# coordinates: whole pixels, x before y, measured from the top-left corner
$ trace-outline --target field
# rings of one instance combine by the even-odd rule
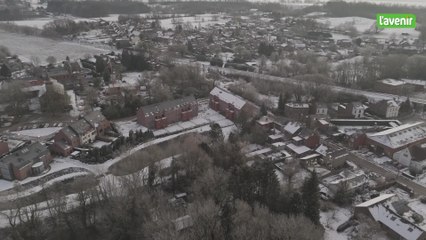
[[[344,25],[352,25],[356,28],[359,33],[364,33],[369,30],[374,29],[375,24],[375,20],[366,18],[358,17],[352,17],[330,18],[323,17],[315,20],[321,23],[326,24],[331,28],[338,28]],[[417,38],[420,34],[417,30],[413,29],[385,29],[379,33],[370,35],[376,38],[388,39],[393,37],[397,39],[400,38],[404,38],[403,33],[408,34],[408,38]]]
[[[48,56],[54,56],[59,61],[63,61],[68,56],[72,59],[76,59],[83,58],[87,54],[91,55],[111,52],[108,50],[99,48],[92,46],[80,45],[76,42],[59,41],[43,38],[10,33],[0,30],[0,44],[8,48],[12,54],[15,54],[19,56],[24,60],[30,61],[31,57],[38,57],[42,63],[43,63]]]

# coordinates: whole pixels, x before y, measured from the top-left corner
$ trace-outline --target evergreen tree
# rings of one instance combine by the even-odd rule
[[[149,169],[147,183],[149,188],[152,188],[154,186],[156,175],[156,171],[157,171],[156,167],[154,163],[151,163],[149,166],[148,171]]]
[[[406,101],[402,103],[400,109],[401,113],[411,113],[412,111],[412,107],[410,99],[407,97]]]
[[[105,84],[108,85],[110,83],[111,79],[111,74],[109,70],[107,69],[105,69],[103,73],[103,79]]]
[[[233,200],[226,200],[221,209],[220,222],[222,226],[222,228],[224,232],[224,239],[226,240],[230,240],[234,237],[232,237],[233,227],[233,215],[234,215],[236,211],[235,204]]]
[[[320,222],[319,223],[320,218],[319,211],[320,206],[319,197],[319,181],[316,173],[315,170],[311,173],[311,177],[304,182],[302,189],[302,193],[303,211],[304,215],[311,220],[314,224],[318,225]]]
[[[284,112],[285,106],[285,102],[284,98],[282,94],[279,95],[278,105],[277,112],[281,114],[285,113]]]
[[[265,104],[263,102],[260,108],[260,112],[261,116],[266,116],[267,114],[267,109]]]
[[[4,63],[1,67],[0,72],[0,76],[5,77],[11,77],[11,71],[9,67],[5,64]]]
[[[224,138],[223,134],[222,129],[219,124],[215,123],[210,125],[211,129],[209,133],[210,133],[210,137],[211,137],[213,141],[218,142],[222,142]]]
[[[289,204],[289,214],[298,215],[302,213],[303,211],[303,204],[301,195],[297,192],[294,192],[291,196]]]
[[[279,181],[278,181],[273,164],[267,162],[261,165],[261,169],[258,173],[259,181],[260,196],[259,197],[261,202],[268,206],[271,211],[276,211],[278,207],[277,200],[279,199],[280,193]]]
[[[106,68],[106,63],[104,59],[102,57],[98,56],[96,58],[96,62],[95,64],[96,68],[96,72],[99,73],[104,73],[104,72]]]

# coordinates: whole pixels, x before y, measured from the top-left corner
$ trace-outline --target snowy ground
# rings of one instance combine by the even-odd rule
[[[122,74],[122,81],[127,83],[131,85],[135,85],[139,84],[139,82],[143,77],[143,73],[141,72],[127,72]]]
[[[424,217],[426,217],[426,204],[421,203],[419,199],[412,201],[408,203],[408,205],[412,210],[421,215]],[[418,225],[420,226],[420,227],[424,229],[426,229],[426,221],[424,221]]]
[[[12,54],[18,55],[22,57],[27,61],[31,61],[31,57],[38,57],[42,64],[46,63],[45,61],[48,56],[55,56],[58,61],[63,61],[68,55],[72,61],[82,58],[87,54],[92,55],[111,52],[109,50],[86,45],[81,45],[75,42],[59,41],[32,36],[27,36],[19,34],[11,33],[0,30],[0,43],[8,48]]]
[[[337,227],[349,219],[352,215],[352,214],[348,209],[336,207],[335,208],[326,212],[321,212],[320,215],[320,221],[322,225],[323,225],[325,229],[324,238],[326,240],[345,240],[349,239],[349,237],[348,233],[351,229],[347,229],[346,231],[339,233],[336,231]]]
[[[9,181],[2,179],[0,179],[0,194],[1,196],[1,192],[9,189],[13,187],[15,183],[24,184],[28,183],[43,177],[52,173],[57,172],[61,170],[73,167],[78,167],[86,169],[88,172],[92,172],[96,173],[98,172],[96,166],[88,165],[75,160],[70,159],[66,158],[56,158],[52,163],[50,166],[50,170],[38,176],[30,177],[27,178],[22,181],[14,181],[16,182]]]

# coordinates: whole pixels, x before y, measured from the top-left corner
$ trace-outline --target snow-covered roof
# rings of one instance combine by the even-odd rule
[[[291,139],[297,142],[303,140],[300,136],[296,136]]]
[[[314,154],[311,154],[302,158],[299,159],[303,160],[307,160],[318,157],[321,155],[317,153],[312,153]]]
[[[328,147],[324,145],[320,145],[315,151],[316,152],[322,155],[322,156],[326,156],[328,149]]]
[[[284,128],[285,131],[293,135],[294,134],[301,128],[301,124],[297,122],[289,122]]]
[[[424,232],[424,231],[414,224],[401,217],[382,204],[378,204],[369,208],[369,212],[376,221],[381,223],[387,227],[391,229],[403,238],[406,239],[411,239],[415,240],[420,238]]]
[[[282,134],[272,134],[274,135],[269,135],[268,138],[272,139],[270,140],[275,140],[283,138],[285,136]]]
[[[309,104],[305,103],[286,103],[286,106],[293,108],[309,108]]]
[[[406,124],[380,132],[371,134],[367,134],[368,138],[374,141],[389,147],[392,148],[396,148],[401,147],[420,140],[426,138],[426,126],[425,122],[415,122],[417,123]]]
[[[223,101],[229,104],[231,104],[236,108],[240,110],[246,103],[246,101],[239,97],[233,94],[218,87],[215,87],[210,93],[211,95],[216,96]]]
[[[394,79],[385,79],[380,81],[383,82],[381,83],[388,85],[395,86],[399,86],[407,84],[403,81]]]
[[[291,143],[287,145],[288,148],[297,154],[303,154],[309,152],[311,149],[303,145],[298,146],[292,143]]]
[[[402,79],[403,82],[404,80],[404,82],[409,84],[421,86],[425,86],[426,88],[426,81],[422,80],[406,79]]]
[[[277,143],[272,143],[271,145],[278,148],[279,147],[285,146],[285,142],[275,142]]]
[[[270,152],[273,150],[270,148],[262,148],[264,149],[260,149],[256,151],[248,153],[247,155],[246,153],[246,157],[248,157],[248,158],[263,154],[265,154]]]
[[[395,196],[395,194],[383,194],[375,198],[369,200],[360,204],[356,205],[356,207],[369,207],[382,202],[386,200]]]

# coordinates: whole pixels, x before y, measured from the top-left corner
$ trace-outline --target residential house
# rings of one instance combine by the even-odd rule
[[[286,104],[285,105],[285,109],[284,111],[286,116],[293,119],[297,119],[300,120],[309,115],[309,108],[310,110],[309,104],[305,103],[288,103]]]
[[[328,108],[327,104],[323,103],[316,103],[312,105],[312,111],[311,113],[315,115],[327,115],[328,113]]]
[[[210,93],[210,97],[209,104],[210,108],[218,112],[223,115],[227,118],[233,121],[236,120],[239,115],[243,112],[247,113],[249,116],[253,116],[256,112],[256,106],[248,102],[240,97],[233,94],[219,87],[215,87]]]
[[[97,135],[101,135],[105,134],[106,131],[111,128],[111,124],[110,123],[103,114],[99,111],[94,111],[84,116],[83,119],[87,121],[94,129],[95,127]]]
[[[332,169],[337,169],[343,167],[346,163],[346,161],[348,161],[352,160],[350,153],[346,152],[348,151],[344,149],[338,149],[340,150],[331,151],[327,151],[325,156],[323,159],[323,164],[329,168]]]
[[[349,104],[347,109],[351,110],[351,115],[352,113],[353,118],[364,118],[364,113],[367,107],[361,103],[359,102],[354,102]]]
[[[96,137],[100,136],[105,134],[107,130],[111,128],[110,122],[102,115],[100,111],[95,111],[88,114],[77,121],[65,127],[58,132],[53,138],[54,142],[50,147],[52,151],[56,153],[61,155],[66,156],[70,155],[75,148],[95,141]]]
[[[287,136],[292,137],[296,136],[302,129],[302,124],[298,122],[288,122],[284,127],[284,132]]]
[[[377,82],[376,87],[377,90],[383,92],[387,93],[400,95],[403,94],[407,91],[409,91],[410,87],[407,84],[407,83],[401,80],[391,79],[384,79],[382,80]]]
[[[8,153],[9,151],[9,147],[7,142],[3,141],[0,140],[0,157]]]
[[[314,148],[318,147],[320,143],[320,136],[317,132],[307,128],[305,128],[297,135],[303,140],[303,144],[308,147],[313,149]]]
[[[275,127],[275,123],[270,117],[266,116],[262,116],[261,118],[256,121],[256,125],[266,131],[273,129]]]
[[[164,128],[173,123],[181,121],[188,121],[198,115],[198,104],[196,100],[193,96],[183,98],[150,105],[139,108],[137,114],[137,119],[138,123],[148,128],[160,129]]]
[[[348,191],[354,191],[361,188],[365,187],[368,183],[368,178],[365,173],[361,170],[344,170],[339,173],[340,174],[330,176],[323,179],[322,182],[325,186],[327,186],[331,192],[335,194],[340,189],[343,187]]]
[[[22,180],[28,177],[36,174],[47,168],[51,161],[52,161],[52,157],[47,147],[38,142],[25,145],[19,149],[5,156],[0,159],[0,171],[1,177],[7,180]]]
[[[364,118],[364,114],[367,107],[361,103],[359,102],[351,102],[353,103],[343,104],[339,104],[335,107],[338,109],[334,109],[334,114],[339,118],[353,118],[357,119],[360,118]]]
[[[398,103],[394,100],[382,100],[375,103],[371,103],[368,108],[368,111],[374,114],[383,118],[394,118],[398,117],[400,108],[400,104]]]
[[[426,144],[424,143],[422,144],[418,144],[411,146],[405,148],[398,151],[393,154],[393,159],[397,161],[402,165],[407,167],[412,165],[423,161],[426,160]]]

